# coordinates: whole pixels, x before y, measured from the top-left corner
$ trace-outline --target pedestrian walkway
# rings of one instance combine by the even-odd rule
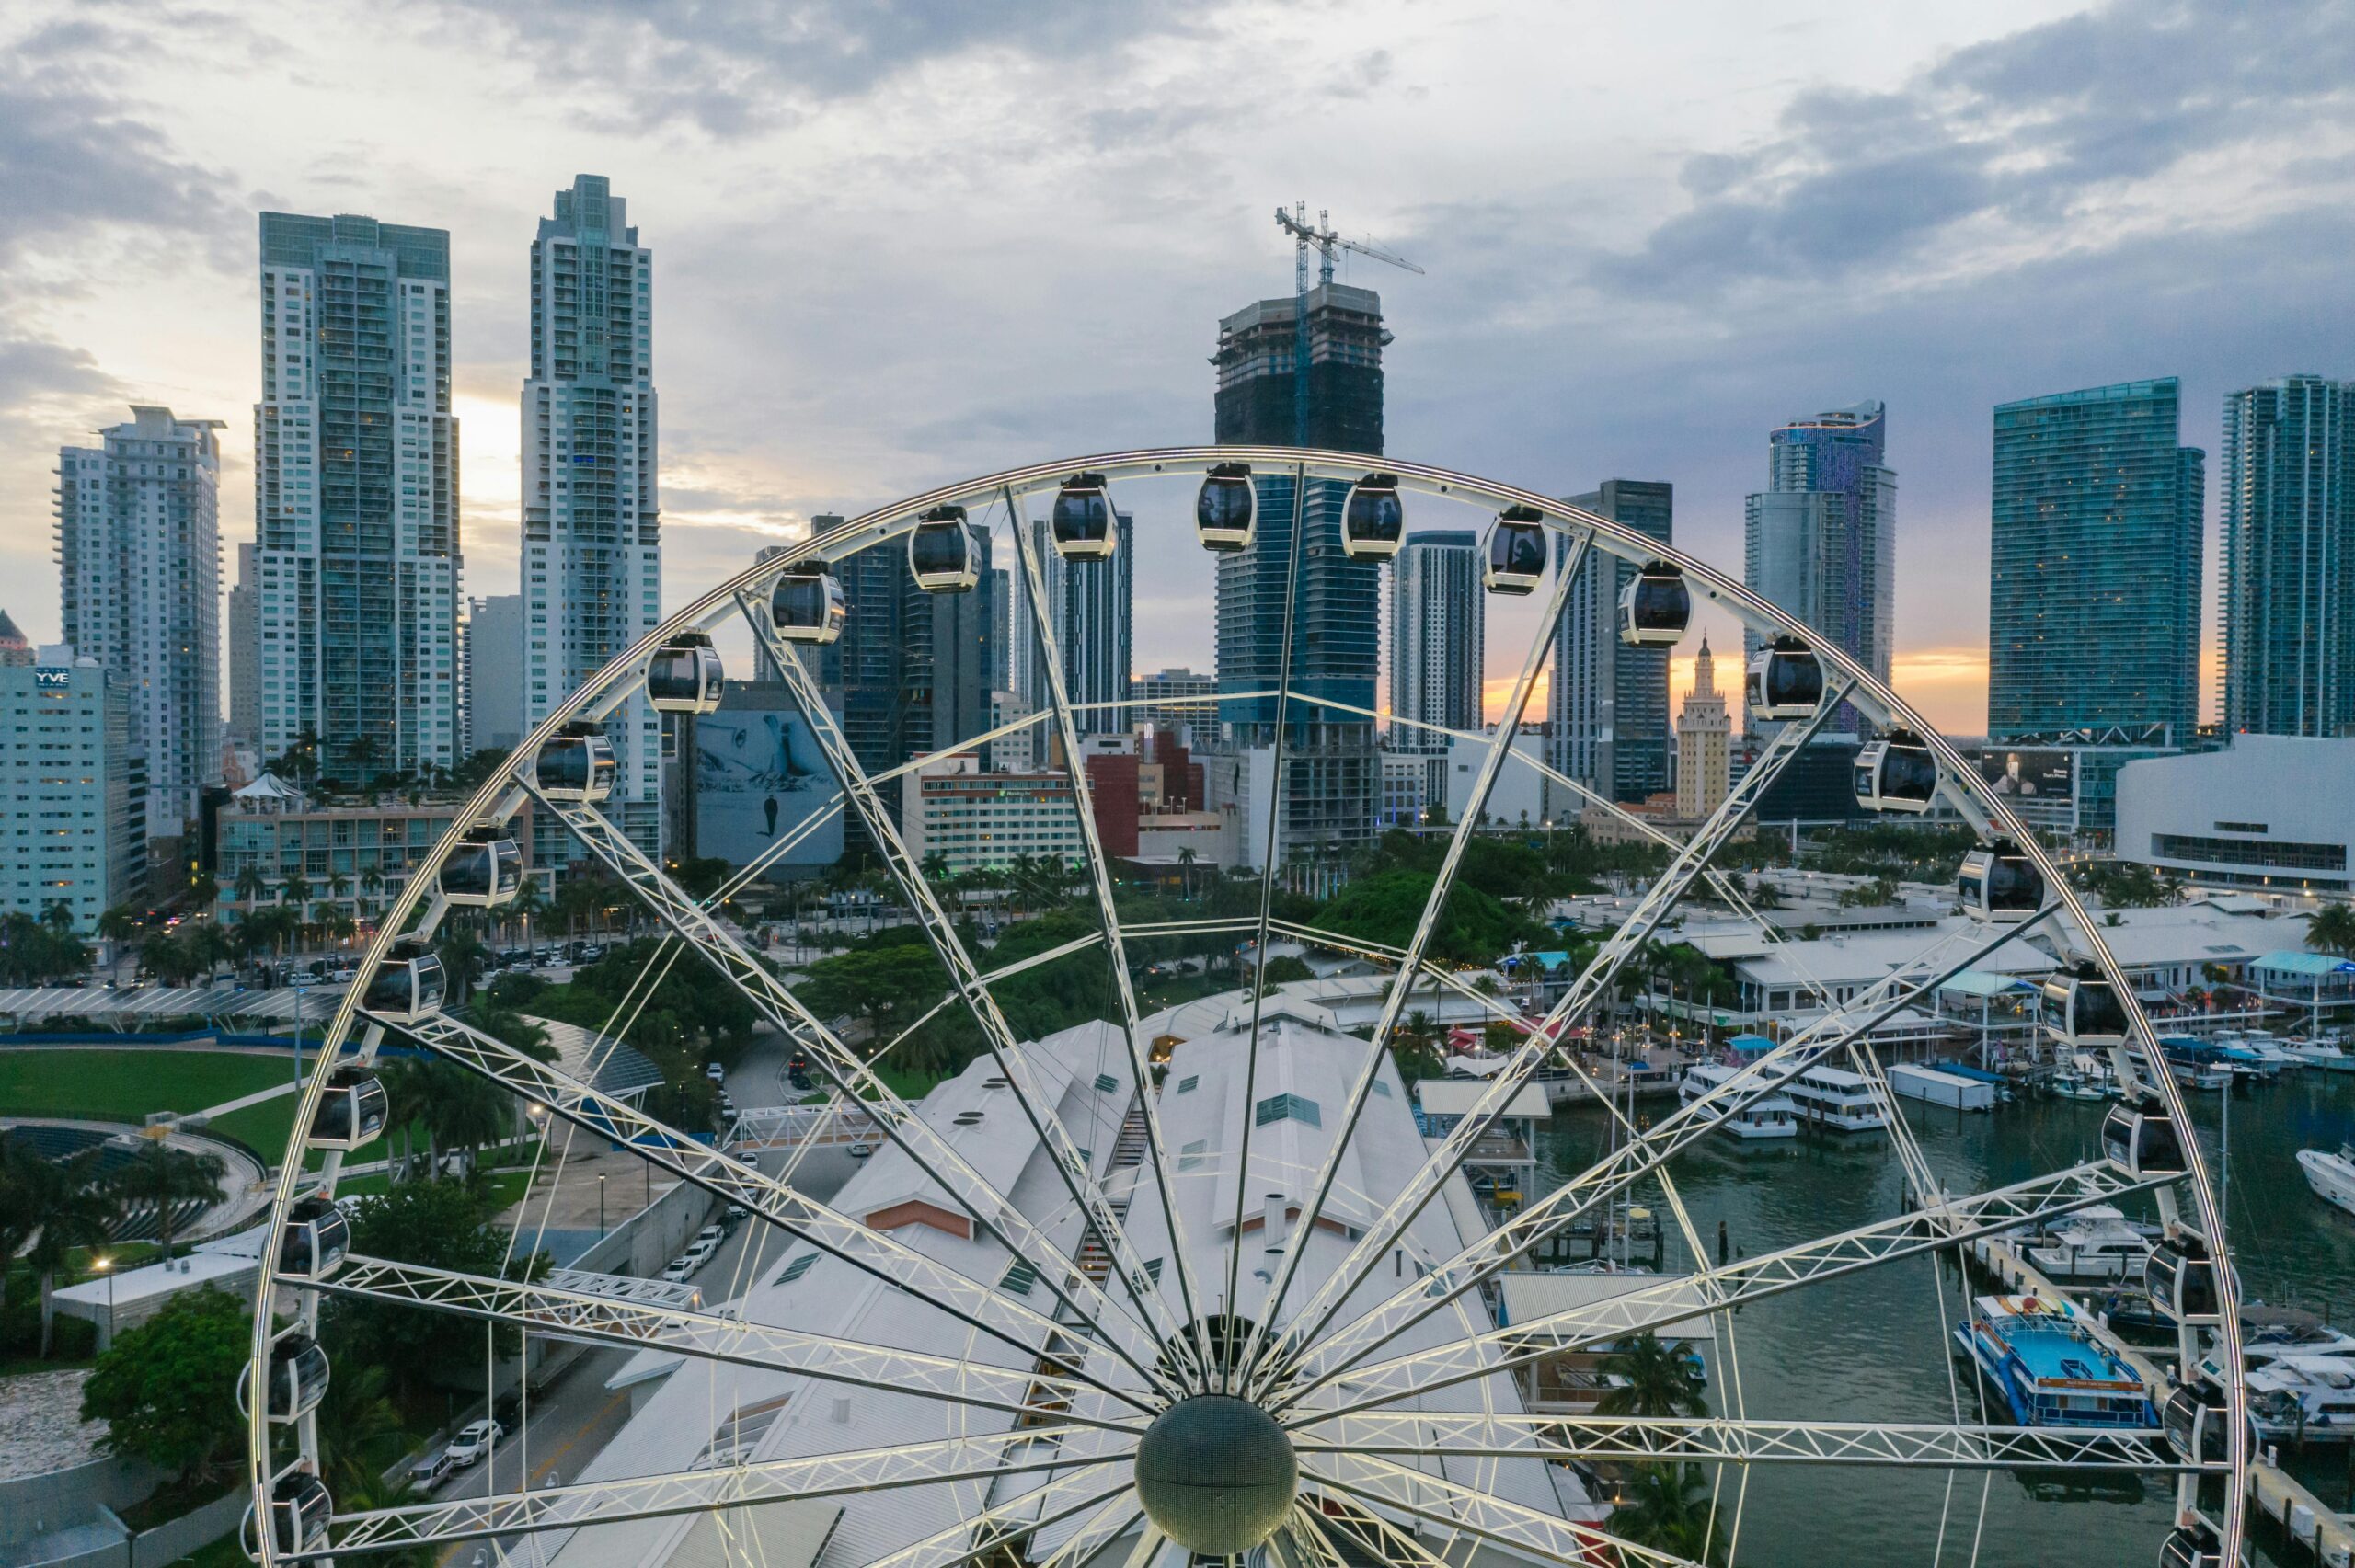
[[[300,1082],[290,1081],[204,1109],[191,1115],[209,1120],[294,1093],[303,1086]]]

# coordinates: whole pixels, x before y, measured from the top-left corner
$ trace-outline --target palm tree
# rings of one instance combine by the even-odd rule
[[[348,897],[351,890],[352,883],[350,876],[339,869],[330,873],[327,884],[327,889],[330,898],[339,901]]]
[[[206,979],[211,980],[217,967],[235,961],[236,946],[227,931],[216,923],[208,921],[195,929],[190,940],[191,955],[202,962]]]
[[[42,921],[53,933],[63,935],[71,933],[75,919],[70,904],[62,898],[49,903],[42,911]]]
[[[190,891],[196,907],[201,910],[210,910],[217,904],[220,894],[218,879],[213,872],[206,870],[196,873],[190,879]]]
[[[74,1251],[105,1244],[120,1218],[119,1203],[97,1172],[98,1150],[90,1150],[60,1162],[28,1154],[12,1157],[10,1188],[22,1196],[21,1224],[39,1228],[25,1261],[40,1281],[41,1331],[39,1355],[46,1359],[52,1345],[53,1281]]]
[[[1185,898],[1189,901],[1193,898],[1193,868],[1199,857],[1196,851],[1190,845],[1179,847],[1177,858],[1180,866]]]
[[[280,887],[279,892],[281,907],[291,900],[298,921],[302,921],[313,890],[306,877],[298,870],[289,874]]]
[[[234,894],[239,901],[251,905],[262,902],[269,895],[269,882],[258,864],[249,862],[237,872],[233,883]]]
[[[163,1259],[170,1261],[179,1207],[192,1202],[217,1203],[224,1196],[225,1164],[218,1156],[174,1149],[157,1141],[144,1146],[111,1179],[114,1195],[126,1209],[152,1208],[155,1216]]]
[[[2334,903],[2322,909],[2309,918],[2307,939],[2309,944],[2325,952],[2346,956],[2355,956],[2355,905]]]
[[[113,945],[118,973],[122,954],[132,937],[135,935],[139,928],[138,917],[129,905],[115,905],[102,911],[97,922],[97,934]]]
[[[505,915],[520,921],[523,925],[524,942],[527,946],[531,942],[531,921],[536,915],[545,911],[550,907],[548,898],[537,878],[526,876],[523,881],[515,897],[506,908]]]
[[[1626,1379],[1623,1385],[1613,1387],[1595,1404],[1596,1414],[1649,1419],[1706,1416],[1707,1412],[1703,1384],[1685,1351],[1663,1342],[1648,1329],[1602,1358],[1597,1368],[1604,1374]]]
[[[404,1431],[400,1416],[387,1394],[388,1373],[380,1362],[361,1362],[338,1368],[317,1410],[317,1436],[328,1482],[338,1498],[363,1491],[379,1479],[383,1448]]]
[[[1712,1534],[1708,1480],[1699,1465],[1639,1464],[1626,1495],[1610,1516],[1615,1532],[1640,1545],[1647,1545],[1693,1562],[1721,1562],[1722,1545]]]

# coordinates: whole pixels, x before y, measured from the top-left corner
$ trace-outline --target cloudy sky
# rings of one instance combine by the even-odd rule
[[[38,641],[57,634],[50,469],[57,449],[144,401],[228,421],[224,538],[250,538],[257,211],[356,212],[452,232],[468,590],[513,592],[518,392],[526,358],[526,246],[554,189],[583,171],[608,175],[654,251],[668,600],[702,589],[818,510],[857,510],[939,481],[1063,453],[1208,439],[1216,317],[1290,285],[1291,256],[1269,214],[1295,197],[1421,264],[1421,278],[1362,263],[1347,275],[1384,295],[1390,451],[1566,494],[1615,475],[1675,482],[1678,542],[1738,571],[1743,493],[1763,484],[1765,429],[1788,416],[1879,396],[1900,478],[1898,685],[1954,730],[1983,726],[1989,407],[2002,399],[2152,375],[2184,379],[2184,441],[2213,450],[2223,393],[2292,370],[2355,376],[2355,5],[1812,6],[1089,4],[1089,0],[576,0],[15,3],[0,19],[0,601]],[[1141,578],[1140,664],[1204,659],[1195,590]]]

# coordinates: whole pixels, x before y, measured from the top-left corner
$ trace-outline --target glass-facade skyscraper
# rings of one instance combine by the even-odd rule
[[[1380,455],[1383,448],[1384,332],[1378,292],[1327,282],[1305,296],[1261,300],[1220,321],[1213,441],[1222,444],[1297,445]],[[1348,485],[1313,480],[1301,508],[1304,532],[1292,622],[1291,689],[1373,710],[1380,655],[1380,566],[1346,556],[1339,533]],[[1347,846],[1372,835],[1379,796],[1380,765],[1373,719],[1296,704],[1285,714],[1285,774],[1277,853]],[[1215,658],[1222,692],[1274,689],[1281,671],[1295,498],[1290,476],[1265,473],[1258,478],[1258,521],[1252,547],[1217,560]],[[1280,715],[1276,698],[1253,698],[1223,703],[1221,715],[1235,744],[1249,750],[1270,745]],[[1304,326],[1307,348],[1304,387],[1295,374]]]
[[[1879,401],[1871,400],[1791,421],[1769,434],[1769,489],[1747,497],[1745,510],[1745,585],[1805,623],[1884,681],[1890,676],[1893,649],[1896,475],[1886,464],[1887,411]],[[1760,640],[1754,632],[1745,634],[1745,658],[1755,653]],[[1839,727],[1855,728],[1854,710],[1844,710]]]
[[[554,196],[554,216],[541,219],[530,250],[531,366],[522,392],[523,536],[519,576],[524,619],[523,727],[528,732],[584,681],[650,631],[660,619],[661,578],[657,395],[651,378],[651,257],[604,177],[583,175]],[[638,694],[603,721],[618,761],[615,792],[605,809],[642,850],[661,853],[661,720]],[[553,830],[541,847],[549,864],[564,860],[568,843]]]
[[[2069,730],[2170,726],[2176,744],[2188,742],[2197,719],[2204,452],[2178,445],[2178,384],[2170,377],[2085,389],[1999,405],[1993,411],[1990,637],[1989,735],[1997,740]]]
[[[307,733],[317,738],[322,773],[351,779],[458,762],[456,633],[461,551],[458,423],[451,411],[451,322],[447,231],[383,223],[368,216],[264,213],[259,215],[262,396],[255,408],[255,497],[259,580],[260,745],[265,756],[281,753]]]
[[[2301,373],[2232,393],[2224,400],[2221,485],[2223,567],[2219,598],[2224,658],[2223,716],[2229,731],[2321,737],[2355,735],[2355,383]]]
[[[144,749],[148,771],[147,830],[156,840],[178,840],[199,814],[201,788],[221,780],[218,495],[221,421],[179,419],[166,406],[133,406],[132,420],[102,430],[100,447],[66,447],[60,452],[57,524],[64,638],[79,658],[93,658],[112,673],[128,704],[128,746]]]
[[[1428,530],[1407,535],[1394,565],[1389,648],[1390,705],[1393,717],[1464,731],[1482,728],[1486,594],[1483,588],[1479,535],[1470,530]],[[1406,725],[1395,725],[1386,744],[1394,751],[1444,754],[1450,748],[1449,738]]]
[[[1067,697],[1074,705],[1127,701],[1133,657],[1134,538],[1130,516],[1115,514],[1120,544],[1109,559],[1065,561],[1054,549],[1049,521],[1036,518],[1028,522],[1029,548],[1038,561],[1045,590],[1044,606],[1057,643]],[[1050,710],[1053,700],[1028,584],[1019,560],[1010,549],[1008,567],[988,576],[979,589],[1008,596],[1003,606],[993,605],[1007,641],[1002,659],[1009,688],[1032,713]],[[1090,707],[1073,715],[1079,734],[1123,734],[1137,721],[1128,709]],[[1047,724],[1034,733],[1041,747],[1054,728]]]
[[[1617,599],[1638,567],[1593,549],[1580,565],[1554,632],[1546,746],[1548,764],[1611,801],[1636,802],[1670,788],[1669,648],[1627,647],[1618,638]],[[1569,504],[1614,521],[1667,545],[1673,535],[1673,490],[1670,483],[1613,479],[1592,493],[1568,498]],[[1555,816],[1574,815],[1586,802],[1549,797],[1548,809]],[[1557,569],[1567,566],[1572,543],[1566,535],[1555,541]]]

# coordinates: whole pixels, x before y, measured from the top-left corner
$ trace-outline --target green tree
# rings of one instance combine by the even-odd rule
[[[92,1149],[63,1161],[46,1160],[10,1139],[6,1178],[0,1190],[7,1207],[0,1231],[21,1246],[26,1236],[32,1241],[25,1261],[39,1281],[40,1313],[40,1355],[45,1359],[50,1352],[53,1322],[52,1299],[56,1276],[66,1268],[74,1252],[105,1244],[120,1217],[120,1202],[98,1171],[98,1152]]]
[[[336,1367],[317,1412],[317,1428],[326,1480],[339,1503],[349,1508],[349,1495],[366,1490],[407,1442],[399,1411],[388,1396],[389,1376],[383,1365],[358,1360]]]
[[[358,1200],[350,1226],[354,1251],[366,1255],[475,1275],[530,1280],[545,1275],[548,1260],[544,1253],[508,1255],[508,1235],[489,1223],[485,1199],[464,1183],[435,1179],[406,1184]],[[339,1301],[333,1306],[333,1336],[351,1357],[385,1366],[400,1395],[414,1391],[437,1369],[482,1367],[484,1329],[464,1319],[384,1303]],[[518,1342],[510,1331],[500,1330],[497,1343],[500,1356],[514,1355]]]
[[[1698,1564],[1722,1562],[1723,1543],[1711,1530],[1710,1485],[1699,1465],[1647,1464],[1637,1466],[1625,1500],[1614,1511],[1609,1521],[1614,1531],[1633,1541]]]
[[[1707,1415],[1705,1388],[1686,1352],[1663,1341],[1648,1329],[1601,1359],[1598,1370],[1626,1381],[1609,1390],[1596,1403],[1595,1412],[1601,1415],[1658,1419]]]
[[[183,1205],[218,1203],[224,1196],[225,1165],[219,1156],[175,1149],[156,1140],[145,1143],[110,1179],[113,1195],[127,1212],[151,1211],[155,1218],[162,1255],[167,1261],[174,1255],[174,1238]]]
[[[171,1298],[151,1320],[121,1333],[100,1357],[84,1389],[81,1419],[104,1421],[109,1428],[99,1446],[114,1455],[141,1459],[173,1472],[184,1482],[224,1482],[243,1444],[244,1423],[232,1393],[247,1363],[251,1329],[245,1305],[228,1293],[209,1286]]]
[[[2308,918],[2307,941],[2309,945],[2323,952],[2346,956],[2355,956],[2355,905],[2334,903],[2325,907]]]
[[[258,904],[270,895],[268,879],[258,864],[249,862],[239,869],[234,880],[233,887],[236,898],[239,901],[249,904]]]

